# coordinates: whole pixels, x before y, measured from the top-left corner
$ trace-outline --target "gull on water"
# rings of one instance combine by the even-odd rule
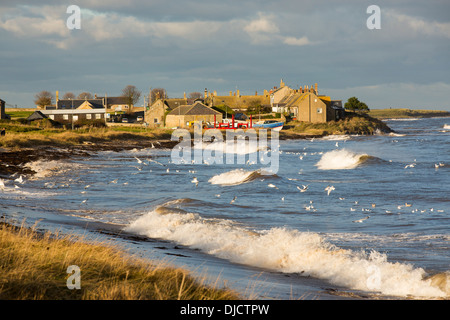
[[[233,196],[235,197],[230,201],[230,204],[234,203],[237,198],[237,196]]]
[[[273,188],[279,189],[275,186],[276,185],[271,184],[268,184],[268,187]]]
[[[358,223],[362,223],[363,221],[368,219],[369,218],[371,217],[369,216],[367,216],[363,218],[358,220],[354,220],[353,222]]]
[[[197,178],[195,176],[191,181],[192,184],[193,182],[196,186],[197,187],[199,182]]]
[[[326,192],[327,190],[327,194],[328,196],[331,192],[331,191],[335,190],[335,187],[333,186],[327,186],[325,189]]]

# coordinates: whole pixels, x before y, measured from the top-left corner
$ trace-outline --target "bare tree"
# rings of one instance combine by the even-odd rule
[[[167,99],[168,97],[166,94],[166,90],[163,88],[156,88],[151,90],[151,101],[154,102],[158,99]]]
[[[136,87],[132,85],[127,85],[122,91],[122,96],[126,98],[126,102],[129,106],[129,110],[131,113],[131,106],[137,104],[140,99],[141,95],[141,91],[139,91]]]
[[[40,107],[44,107],[48,105],[52,105],[53,101],[54,101],[54,97],[52,93],[44,90],[40,92],[35,95],[35,99],[34,101],[36,105]]]
[[[66,92],[63,97],[64,100],[73,99],[75,99],[75,97],[74,93],[70,92]]]
[[[91,93],[87,92],[84,92],[80,93],[77,97],[77,99],[93,99],[93,95]]]
[[[198,99],[203,97],[202,93],[198,92],[192,92],[191,93],[190,92],[188,96],[189,98],[190,99],[194,99],[192,100]]]

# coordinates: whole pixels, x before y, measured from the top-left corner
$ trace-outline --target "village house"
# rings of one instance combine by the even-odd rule
[[[191,127],[193,122],[201,121],[204,123],[208,123],[212,124],[222,122],[222,113],[215,110],[198,101],[197,100],[194,104],[190,105],[182,105],[176,108],[171,111],[166,115],[165,124],[166,127],[188,128]]]
[[[335,121],[343,118],[345,114],[345,111],[340,100],[333,100],[328,96],[318,94],[318,85],[301,87],[298,90],[289,88],[281,80],[281,88],[273,92],[271,96],[271,106],[273,112],[282,113],[287,113],[297,120],[307,122],[318,123],[322,123],[330,121]]]
[[[63,124],[74,123],[78,121],[85,121],[100,120],[105,121],[106,117],[106,107],[104,102],[104,98],[99,98],[95,99],[58,99],[55,106],[47,106],[39,112],[41,113],[50,119]],[[34,115],[35,118],[40,115]]]

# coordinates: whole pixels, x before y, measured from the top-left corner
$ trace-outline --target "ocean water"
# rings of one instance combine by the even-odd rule
[[[395,133],[369,136],[329,136],[321,139],[283,140],[275,148],[269,143],[269,149],[251,145],[244,149],[232,150],[226,143],[204,144],[200,151],[223,151],[245,157],[245,161],[230,163],[173,163],[172,150],[152,148],[119,152],[93,152],[90,157],[56,161],[37,161],[28,165],[38,173],[33,177],[23,177],[23,182],[8,180],[0,194],[0,214],[18,222],[26,219],[27,224],[37,223],[38,228],[81,234],[88,238],[111,241],[144,258],[165,260],[174,265],[184,267],[214,283],[224,284],[255,299],[406,299],[449,299],[450,292],[450,118],[432,118],[428,119],[386,120]],[[278,170],[269,170],[260,157],[278,160]]]

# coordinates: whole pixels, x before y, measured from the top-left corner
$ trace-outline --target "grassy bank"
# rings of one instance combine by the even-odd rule
[[[325,123],[314,123],[294,121],[289,123],[282,131],[282,135],[286,137],[293,138],[297,135],[312,136],[340,135],[347,134],[352,134],[371,135],[379,131],[387,133],[392,131],[387,125],[380,120],[363,114],[348,113],[345,119],[337,121],[332,121]]]
[[[450,117],[450,112],[446,111],[434,110],[415,110],[404,108],[398,108],[394,109],[374,109],[370,110],[369,115],[372,117],[380,119],[388,119],[409,118],[416,118],[439,117]]]
[[[0,226],[0,298],[5,300],[30,299],[60,300],[69,299],[104,300],[116,299],[125,300],[171,300],[175,299],[188,300],[214,300],[239,299],[238,295],[230,290],[214,288],[203,284],[201,280],[195,279],[185,270],[170,267],[161,262],[150,264],[146,261],[137,259],[127,254],[119,248],[105,243],[88,243],[72,236],[61,237],[56,234],[46,233],[39,233],[32,229],[23,227],[18,227],[2,222]],[[72,265],[80,267],[80,289],[68,289],[67,280],[71,274],[67,272],[67,268]]]
[[[78,145],[88,143],[111,143],[124,144],[129,143],[133,144],[138,142],[142,144],[160,140],[170,140],[172,130],[164,129],[147,129],[140,127],[86,127],[74,130],[67,130],[53,127],[49,124],[44,122],[37,122],[30,124],[26,124],[16,121],[0,121],[0,128],[6,128],[6,135],[0,138],[0,147],[11,148],[21,148],[41,146],[57,146],[61,147]]]

